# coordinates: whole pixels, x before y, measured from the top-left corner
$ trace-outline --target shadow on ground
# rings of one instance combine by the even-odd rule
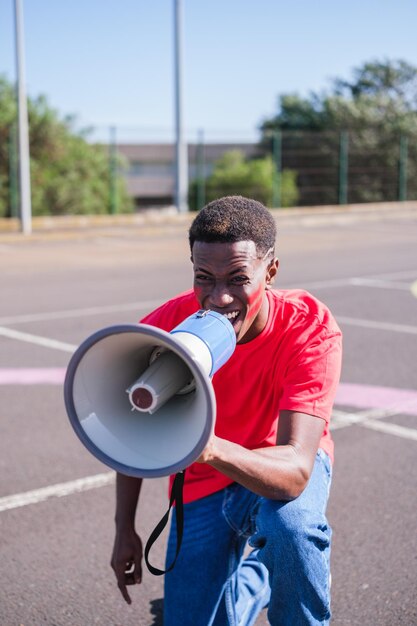
[[[162,598],[158,599],[150,601],[150,613],[153,619],[151,626],[163,626],[163,599]]]

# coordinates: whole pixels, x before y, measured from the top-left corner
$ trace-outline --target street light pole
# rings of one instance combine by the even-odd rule
[[[183,133],[182,106],[182,0],[174,0],[174,21],[175,75],[175,116],[176,136],[175,185],[175,201],[178,213],[183,213],[188,211],[188,154],[187,145],[184,140]]]
[[[23,10],[21,0],[15,0],[15,29],[16,51],[17,93],[18,123],[18,136],[19,170],[20,206],[21,229],[24,234],[30,234],[32,230],[31,190],[30,173],[29,136],[28,122],[27,101],[25,85],[24,45],[23,40]]]

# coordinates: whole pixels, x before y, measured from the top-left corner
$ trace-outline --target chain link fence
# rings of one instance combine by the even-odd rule
[[[380,131],[374,127],[355,130],[329,131],[285,130],[266,135],[258,142],[251,133],[204,132],[200,131],[187,135],[188,155],[188,177],[190,185],[190,203],[193,208],[199,208],[211,198],[233,193],[255,197],[271,207],[290,206],[308,206],[413,200],[417,199],[417,143],[414,138]],[[113,127],[92,127],[82,133],[92,150],[106,151],[108,155],[108,200],[105,212],[116,213],[121,211],[120,185],[124,186],[136,210],[173,206],[175,195],[175,145],[172,133],[166,130]],[[5,207],[4,216],[17,217],[19,212],[18,159],[15,128],[10,128],[7,139],[0,150],[0,192]],[[246,170],[241,166],[240,176],[213,176],[219,161],[230,152],[240,154]],[[248,164],[264,162],[266,166],[249,174]],[[54,215],[54,206],[49,206],[47,212]]]

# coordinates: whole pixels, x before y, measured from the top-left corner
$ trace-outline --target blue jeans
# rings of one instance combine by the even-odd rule
[[[165,576],[164,626],[249,626],[254,624],[260,611],[268,605],[268,619],[272,626],[328,625],[330,618],[329,566],[331,531],[325,515],[331,479],[331,464],[326,454],[319,449],[312,475],[306,488],[298,498],[290,502],[271,500],[258,496],[238,484],[234,484],[212,495],[185,505],[183,543],[175,568]],[[175,517],[173,519],[168,543],[167,564],[173,560],[176,544]],[[252,549],[248,555],[244,552],[248,542]]]

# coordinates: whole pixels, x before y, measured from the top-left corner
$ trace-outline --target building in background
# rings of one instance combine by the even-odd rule
[[[127,182],[127,189],[130,196],[134,198],[135,207],[138,211],[143,208],[160,208],[174,205],[175,199],[175,144],[151,144],[117,144],[117,150],[124,158],[127,164],[124,172]],[[220,144],[188,144],[188,173],[190,182],[202,175],[206,178],[211,174],[215,162],[226,152],[233,150],[238,150],[243,153],[245,157],[253,157],[261,155],[259,145],[255,143],[224,143]]]

